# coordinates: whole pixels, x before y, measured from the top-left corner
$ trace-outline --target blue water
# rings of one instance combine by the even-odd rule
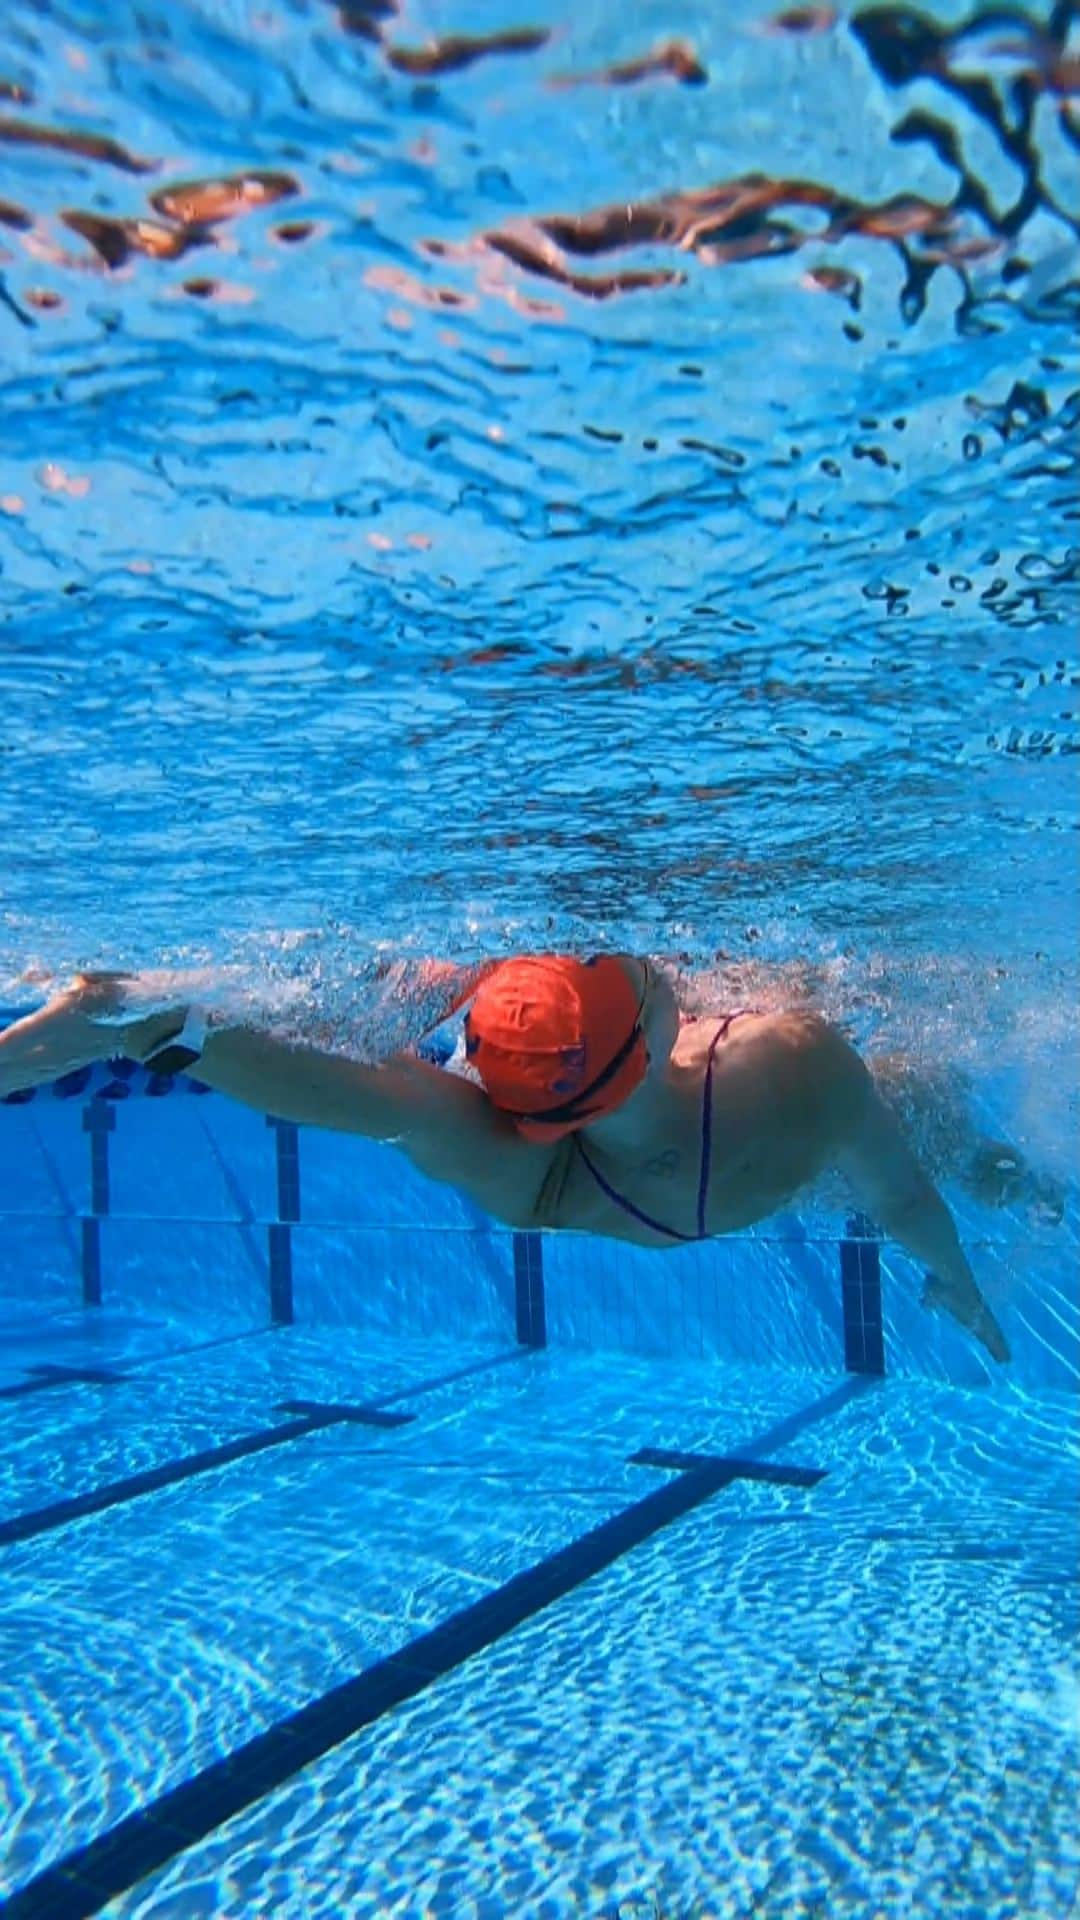
[[[739,1480],[201,1837],[179,1824],[165,1862],[98,1911],[127,1916],[451,1915],[452,1920],[782,1920],[812,1912],[1060,1920],[1075,1911],[1077,1210],[1078,231],[1075,8],[777,10],[763,4],[518,0],[177,0],[168,9],[8,0],[0,64],[0,768],[0,1009],[30,1005],[75,966],[199,968],[201,998],[369,1057],[417,1030],[416,958],[609,944],[659,956],[689,1007],[811,1003],[845,1025],[879,1071],[944,1072],[950,1100],[919,1139],[1016,1354],[1007,1378],[920,1307],[913,1264],[884,1247],[885,1381],[845,1375],[834,1197],[815,1193],[753,1235],[664,1259],[565,1236],[545,1245],[548,1349],[516,1346],[512,1238],[378,1148],[302,1135],[304,1218],[292,1231],[296,1325],[269,1330],[270,1227],[280,1224],[272,1134],[216,1097],[112,1100],[109,1209],[97,1204],[86,1121],[104,1088],[0,1109],[0,1524],[106,1489],[129,1488],[109,1509],[0,1549],[0,1902],[220,1759],[574,1543],[670,1477],[627,1462],[643,1446],[824,1468],[812,1490]],[[366,1404],[388,1395],[417,1419],[391,1434],[343,1424],[130,1498],[131,1478],[272,1427],[287,1400]],[[998,1208],[964,1186],[955,1099],[1027,1169]],[[86,1307],[87,1229],[100,1233],[102,1305]],[[74,1879],[34,1911],[71,1920]]]
[[[809,962],[838,948],[919,971],[959,955],[977,984],[1001,966],[1023,999],[1058,994],[1074,855],[1076,714],[1075,112],[1039,27],[958,32],[891,81],[866,8],[818,33],[767,31],[768,8],[588,4],[548,16],[523,6],[386,8],[382,42],[346,30],[332,5],[59,7],[10,6],[4,120],[116,141],[109,159],[3,139],[5,430],[0,462],[5,619],[4,954],[8,976],[92,958],[143,964],[191,952],[254,970],[290,940],[328,993],[383,944],[459,954],[603,935],[705,963],[756,938],[772,958]],[[574,274],[677,273],[680,283],[589,297],[511,261],[482,235],[536,235],[535,221],[720,187],[755,175],[777,184],[775,207],[717,216],[696,239],[558,256]],[[547,27],[549,43],[426,79],[394,70],[392,49],[517,26]],[[551,84],[638,55],[677,32],[693,43],[709,83]],[[270,181],[222,209],[169,188],[247,176]],[[895,242],[875,232],[899,195],[931,232]],[[800,204],[790,183],[810,182],[828,204]]]
[[[6,1876],[17,1883],[302,1705],[641,1497],[665,1476],[626,1463],[640,1444],[768,1454],[828,1470],[814,1493],[745,1484],[728,1491],[214,1833],[105,1910],[111,1915],[613,1915],[618,1912],[779,1917],[806,1911],[1060,1916],[1072,1911],[1080,1874],[1071,1809],[1076,1757],[1076,1471],[1068,1403],[982,1400],[948,1388],[892,1382],[837,1400],[835,1376],[598,1355],[537,1355],[424,1391],[416,1346],[299,1331],[131,1369],[126,1388],[70,1389],[66,1409],[8,1421],[3,1514],[42,1504],[41,1461],[54,1497],[260,1426],[283,1391],[357,1399],[393,1395],[417,1420],[389,1436],[344,1426],[5,1552],[3,1789],[11,1820]],[[429,1338],[423,1350],[435,1377],[484,1357],[481,1349]]]

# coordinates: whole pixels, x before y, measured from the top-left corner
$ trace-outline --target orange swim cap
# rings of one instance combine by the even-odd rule
[[[562,955],[543,955],[502,961],[482,980],[465,1021],[466,1057],[478,1071],[492,1103],[512,1116],[524,1137],[548,1144],[621,1106],[644,1078],[649,1058],[640,1024],[641,1006],[620,963],[610,955],[583,961]]]

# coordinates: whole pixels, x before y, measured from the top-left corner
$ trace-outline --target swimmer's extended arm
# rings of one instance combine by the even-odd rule
[[[475,1085],[403,1052],[379,1066],[369,1066],[311,1048],[295,1047],[253,1028],[220,1028],[209,1032],[196,1072],[206,1084],[275,1117],[361,1135],[398,1145],[427,1176],[464,1188],[477,1203],[511,1225],[528,1225],[550,1160],[550,1150],[525,1142]],[[0,1095],[50,1081],[75,1068],[123,1053],[142,1060],[176,1031],[178,1010],[128,1020],[122,1017],[124,986],[115,975],[81,979],[74,989],[0,1033]]]
[[[211,1031],[195,1073],[208,1085],[280,1119],[357,1134],[397,1145],[427,1176],[464,1188],[482,1206],[512,1224],[527,1225],[550,1159],[550,1150],[525,1143],[476,1085],[404,1052],[378,1066],[369,1066],[310,1048],[291,1046],[257,1030],[234,1028]]]

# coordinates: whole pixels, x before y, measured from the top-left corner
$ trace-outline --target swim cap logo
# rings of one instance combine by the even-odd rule
[[[579,1043],[573,1047],[560,1050],[560,1067],[557,1075],[551,1082],[551,1092],[561,1096],[572,1096],[581,1085],[585,1075],[586,1057],[586,1048],[584,1043]]]

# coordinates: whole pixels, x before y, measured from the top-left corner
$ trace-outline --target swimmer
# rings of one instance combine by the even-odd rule
[[[493,1217],[516,1229],[577,1230],[662,1250],[745,1229],[783,1207],[827,1169],[844,1174],[861,1208],[928,1272],[923,1304],[946,1311],[1002,1363],[1009,1347],[971,1272],[949,1210],[919,1162],[861,1058],[835,1028],[810,1012],[762,1013],[749,1008],[684,1019],[667,978],[644,958],[537,955],[503,960],[482,971],[464,1013],[465,1062],[476,1078],[448,1071],[408,1050],[375,1065],[363,1064],[247,1026],[212,1025],[183,1004],[147,1015],[130,1006],[130,990],[155,976],[82,975],[70,990],[0,1034],[0,1096],[122,1052],[157,1072],[194,1071],[202,1082],[261,1111],[301,1124],[358,1134],[397,1145],[423,1174],[459,1188]]]

